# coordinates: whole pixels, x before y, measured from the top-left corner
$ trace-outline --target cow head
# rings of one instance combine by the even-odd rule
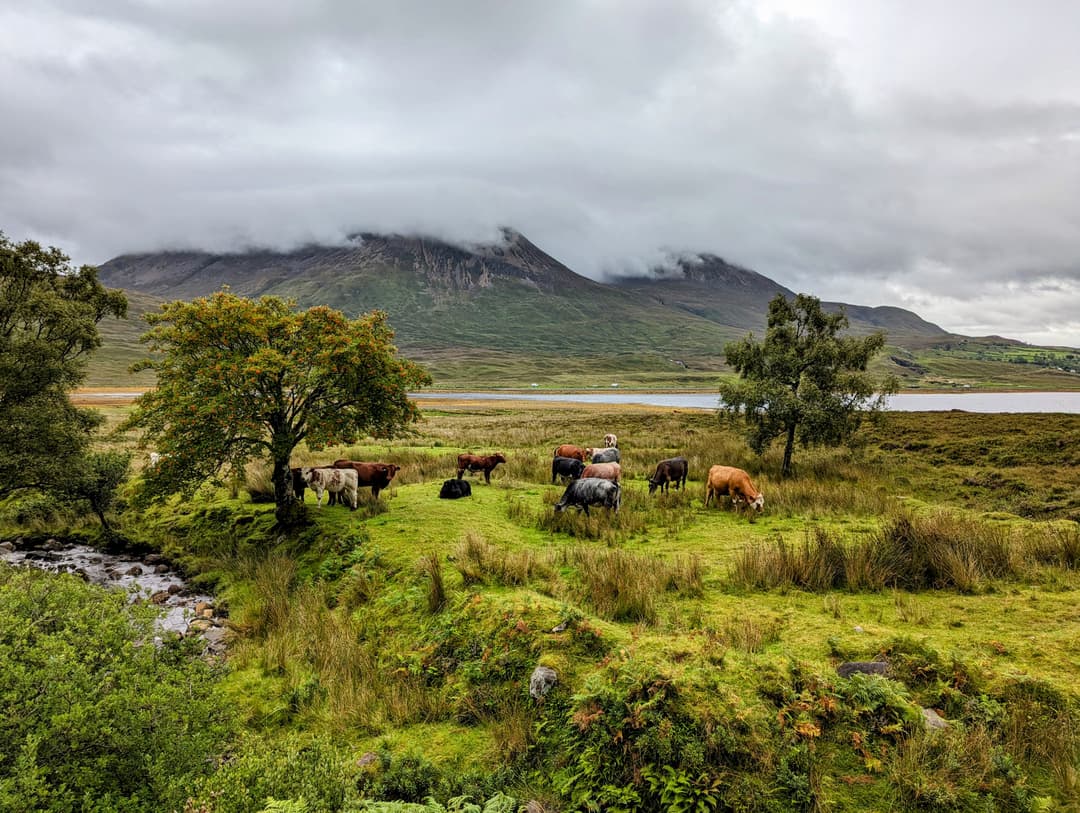
[[[386,469],[387,469],[386,474],[388,479],[392,479],[400,469],[400,466],[393,464],[387,464]]]
[[[750,506],[759,512],[762,512],[764,507],[764,497],[763,493],[759,493],[758,497],[749,503]]]
[[[495,453],[492,457],[492,461],[499,463],[506,463],[506,457],[501,453]]]
[[[656,480],[649,478],[647,482],[649,483],[649,495],[655,492],[656,488],[662,484],[661,480]]]

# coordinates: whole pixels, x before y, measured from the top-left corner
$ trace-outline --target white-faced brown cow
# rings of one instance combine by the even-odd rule
[[[304,467],[300,470],[302,479],[316,492],[317,500],[317,505],[321,508],[324,491],[337,494],[347,502],[351,509],[355,510],[357,506],[357,472],[352,469],[344,469]]]
[[[605,434],[603,439],[605,447],[610,448],[617,447],[617,436],[613,433]]]
[[[705,498],[705,507],[708,507],[710,500],[714,497],[719,501],[719,496],[730,495],[736,513],[740,511],[741,504],[745,502],[749,506],[759,512],[763,510],[764,504],[764,496],[753,484],[747,472],[738,468],[720,465],[715,465],[709,469],[706,487]]]

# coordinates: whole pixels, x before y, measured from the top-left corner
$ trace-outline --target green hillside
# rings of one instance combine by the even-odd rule
[[[604,387],[616,382],[625,387],[712,389],[724,368],[723,345],[752,331],[763,336],[769,300],[778,293],[793,293],[764,276],[709,255],[682,261],[664,274],[597,282],[575,273],[516,233],[508,231],[502,244],[464,247],[421,237],[363,235],[344,247],[309,246],[287,253],[256,251],[234,254],[171,252],[121,256],[101,266],[102,282],[128,291],[132,304],[130,320],[102,324],[105,345],[90,369],[89,386],[145,386],[149,379],[131,379],[125,371],[143,352],[136,339],[146,328],[139,316],[160,301],[205,296],[225,285],[245,296],[271,294],[293,299],[302,307],[325,304],[353,315],[376,308],[387,310],[401,351],[429,367],[439,387],[513,387],[578,388]],[[826,308],[844,308],[857,335],[885,329],[891,350],[875,363],[880,372],[893,372],[907,388],[983,387],[1080,388],[1077,358],[1068,350],[1031,347],[993,337],[978,340],[951,334],[905,309],[826,303]]]

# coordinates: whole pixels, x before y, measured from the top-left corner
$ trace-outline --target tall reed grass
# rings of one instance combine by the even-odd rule
[[[800,543],[790,544],[781,537],[746,547],[736,557],[730,576],[736,585],[753,589],[793,587],[814,591],[837,589],[862,590],[948,588],[970,593],[987,588],[994,580],[1017,577],[1028,572],[1026,557],[1034,547],[1046,561],[1067,560],[1077,542],[1071,534],[1038,532],[1025,534],[1004,525],[944,512],[929,515],[894,515],[869,539],[849,540],[819,527],[807,532]]]

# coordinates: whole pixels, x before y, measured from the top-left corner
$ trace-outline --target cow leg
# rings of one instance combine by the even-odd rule
[[[588,503],[583,503],[582,508],[586,516],[590,515]]]
[[[322,501],[324,490],[316,488],[317,502],[317,507],[321,509],[322,505]]]
[[[358,506],[358,489],[350,488],[346,494],[351,498],[350,505],[351,510],[355,511]],[[344,494],[342,499],[343,503],[345,495]]]
[[[457,479],[460,480],[462,479],[465,471],[464,467],[460,469],[458,469],[457,474]]]
[[[486,483],[490,485],[490,469],[484,469],[483,471]]]
[[[377,500],[378,496],[380,492],[380,488],[377,486],[373,485],[372,488],[372,494],[373,498]]]

